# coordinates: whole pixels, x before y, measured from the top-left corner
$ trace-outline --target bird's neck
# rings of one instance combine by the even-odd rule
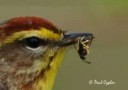
[[[43,72],[43,75],[40,75],[40,76],[36,82],[35,80],[34,86],[35,84],[35,89],[33,90],[52,90],[52,87],[54,83],[55,78],[57,71],[58,68],[60,64],[63,57],[64,52],[64,48],[60,48],[57,53],[56,55],[51,62],[48,69]]]

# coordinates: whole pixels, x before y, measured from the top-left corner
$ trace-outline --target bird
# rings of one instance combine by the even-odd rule
[[[5,21],[0,24],[0,90],[52,90],[52,89],[55,79],[58,67],[59,67],[65,52],[65,48],[72,45],[77,45],[77,49],[82,58],[87,54],[87,49],[90,45],[90,43],[94,37],[92,33],[68,33],[68,32],[61,29],[49,21],[41,17],[29,16],[25,16],[21,17],[15,17]],[[81,44],[77,44],[81,42],[80,41],[83,43]]]

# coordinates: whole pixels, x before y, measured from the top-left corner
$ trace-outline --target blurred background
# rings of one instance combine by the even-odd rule
[[[76,51],[73,47],[69,48],[68,48],[61,66],[58,72],[57,76],[53,90],[109,90],[128,90],[128,69],[127,71],[128,65],[128,1],[126,0],[0,0],[0,22],[4,22],[3,21],[13,17],[24,16],[37,16],[45,18],[51,21],[64,30],[76,32],[90,32],[94,34],[96,38],[94,40],[91,47],[90,53],[87,57],[87,60],[92,62],[92,64],[88,64],[83,62],[79,57]],[[116,84],[107,86],[103,85],[89,85],[89,80],[95,80],[99,81],[104,80],[110,81],[111,80],[115,82],[115,83]]]

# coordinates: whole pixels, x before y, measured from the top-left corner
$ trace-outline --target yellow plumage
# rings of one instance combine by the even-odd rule
[[[58,67],[59,67],[65,51],[65,48],[60,48],[62,49],[59,49],[55,57],[51,63],[50,64],[50,69],[47,69],[44,74],[44,75],[43,79],[40,75],[39,81],[38,79],[34,84],[35,86],[34,85],[35,89],[33,90],[52,90],[52,89],[54,82]]]
[[[10,43],[17,39],[21,40],[22,39],[33,36],[36,36],[43,39],[49,39],[54,41],[58,41],[61,40],[62,36],[62,34],[58,34],[51,31],[45,28],[41,28],[40,30],[36,30],[32,29],[28,31],[27,30],[23,30],[19,32],[14,33],[5,40],[5,43]]]

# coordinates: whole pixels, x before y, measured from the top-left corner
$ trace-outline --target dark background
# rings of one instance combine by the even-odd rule
[[[72,46],[72,48],[68,48],[61,66],[58,72],[54,87],[54,90],[109,90],[127,90],[128,88],[128,69],[127,71],[128,65],[128,11],[128,1],[126,0],[0,0],[0,22],[4,22],[3,21],[13,17],[22,16],[37,16],[45,18],[51,21],[64,30],[76,32],[89,32],[94,33],[95,37],[96,37],[91,47],[90,53],[87,57],[87,60],[92,62],[92,64],[90,65],[83,62],[80,59],[76,51]],[[90,85],[88,84],[89,80],[108,80],[106,81],[112,80],[117,83],[115,85],[111,85],[107,86],[103,85]]]

